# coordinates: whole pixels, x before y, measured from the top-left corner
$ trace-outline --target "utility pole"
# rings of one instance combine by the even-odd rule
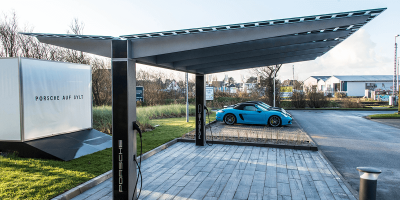
[[[397,62],[397,85],[396,83],[397,90],[397,94],[396,92],[397,98],[398,114],[400,114],[400,96],[399,81],[399,68],[400,62]],[[397,60],[400,60],[400,57],[398,57]]]
[[[292,78],[293,82],[293,86],[294,84],[294,64],[292,68],[293,70],[293,80]]]
[[[186,79],[186,121],[189,122],[189,108],[188,93],[188,87],[189,89],[188,84],[188,74],[187,72],[185,73]]]
[[[399,89],[399,64],[400,62],[397,62],[397,83],[396,85],[397,91],[398,94],[400,90]],[[399,56],[397,59],[398,61],[400,58]],[[400,99],[400,96],[397,97]]]
[[[392,97],[396,96],[395,95],[395,91],[398,91],[397,86],[398,88],[398,85],[394,85],[398,83],[396,70],[397,68],[397,44],[396,39],[399,35],[400,36],[399,34],[395,36],[395,50],[394,54],[395,52],[394,63],[394,68],[393,83],[393,88]]]

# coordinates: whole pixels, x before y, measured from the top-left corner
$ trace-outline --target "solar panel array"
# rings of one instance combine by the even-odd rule
[[[345,12],[284,19],[270,20],[254,22],[169,31],[139,34],[125,35],[117,37],[93,35],[49,34],[37,33],[23,33],[23,34],[37,37],[40,41],[45,43],[95,54],[107,57],[111,56],[110,40],[131,40],[132,47],[130,57],[134,59],[139,63],[193,73],[205,74],[236,70],[270,65],[313,60],[323,55],[354,33],[370,21],[387,9],[385,8],[374,9]],[[67,39],[78,39],[76,43]]]
[[[307,21],[327,20],[329,19],[351,17],[365,15],[369,15],[369,17],[364,23],[343,27],[337,27],[329,29],[323,30],[314,30],[309,32],[297,34],[307,34],[315,32],[335,31],[340,30],[349,30],[353,33],[378,15],[386,9],[386,8],[377,9],[356,11],[337,13],[321,15],[282,19],[262,21],[246,23],[225,25],[217,26],[206,27],[200,28],[186,29],[171,31],[148,33],[140,34],[124,35],[120,36],[121,38],[132,39],[140,39],[156,37],[161,37],[178,35],[187,34],[193,34],[206,32],[219,31],[223,31],[235,29],[252,28],[257,27],[268,26],[272,26],[284,24],[297,23],[301,23]]]
[[[66,34],[54,34],[36,33],[20,33],[20,34],[37,37],[48,37],[61,38],[65,38],[82,39],[91,39],[104,40],[119,39],[111,36],[107,36],[89,35],[84,35]]]
[[[314,30],[307,32],[301,32],[294,35],[298,35],[314,33],[335,31],[346,30],[351,30],[350,34],[346,37],[336,39],[344,39],[346,38],[377,16],[387,8],[376,9],[356,11],[311,16],[292,18],[272,20],[226,25],[197,28],[170,31],[147,33],[140,34],[124,35],[117,37],[108,36],[90,35],[57,34],[31,33],[22,33],[22,34],[31,36],[44,37],[74,38],[75,39],[93,39],[102,40],[123,39],[130,40],[151,38],[158,37],[166,37],[178,35],[193,34],[210,32],[217,31],[225,31],[229,30],[251,28],[267,26],[274,26],[278,25],[296,23],[300,23],[308,21],[327,20],[337,18],[342,18],[366,15],[370,17],[363,23],[350,25],[350,26],[337,27],[333,27],[328,29],[320,30]]]

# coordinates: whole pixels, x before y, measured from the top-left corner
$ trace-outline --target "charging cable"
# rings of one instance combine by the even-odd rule
[[[141,181],[139,193],[137,197],[137,199],[139,199],[142,189],[142,185],[143,183],[141,170],[142,152],[142,133],[139,127],[136,122],[133,122],[133,130],[137,130],[139,134],[140,138],[140,147],[141,145],[140,152],[140,159],[138,164],[135,154],[133,158],[133,159],[136,164],[138,168],[136,184],[135,185],[134,193],[135,195],[135,193],[137,189],[139,177],[140,176]],[[134,195],[132,197],[132,200],[134,199]]]
[[[213,144],[213,139],[212,128],[210,122],[210,116],[209,118],[210,113],[207,107],[204,105],[204,107],[207,112],[208,119],[209,123],[208,123],[210,130],[212,142],[211,144],[207,143],[207,140],[206,142],[208,146],[212,146]],[[205,129],[205,136],[206,134],[206,127]]]

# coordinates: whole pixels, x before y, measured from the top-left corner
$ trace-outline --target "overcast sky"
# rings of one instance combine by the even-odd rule
[[[115,36],[130,34],[172,30],[257,21],[341,12],[387,7],[388,9],[350,37],[323,56],[311,61],[287,64],[282,67],[279,75],[281,79],[292,79],[292,66],[294,66],[295,79],[303,80],[312,75],[360,75],[369,74],[392,75],[394,62],[394,36],[400,33],[400,0],[281,0],[277,1],[267,0],[203,0],[199,1],[177,0],[154,0],[150,1],[128,0],[115,0],[111,1],[97,0],[66,0],[62,1],[46,0],[0,0],[0,11],[6,14],[15,11],[21,26],[27,25],[34,28],[33,32],[50,33],[66,33],[69,25],[73,19],[77,18],[85,24],[84,34]],[[250,75],[248,70],[228,72],[228,76],[233,76],[236,80],[240,80],[240,74]],[[183,73],[174,73],[178,76],[183,77]],[[219,79],[223,78],[224,74],[218,74]]]

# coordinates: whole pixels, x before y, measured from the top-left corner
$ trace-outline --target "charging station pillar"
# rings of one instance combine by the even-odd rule
[[[131,49],[130,42],[126,40],[113,40],[112,45],[112,121],[113,171],[112,173],[113,177],[113,199],[115,200],[124,199],[122,200],[131,199],[134,195],[136,198],[136,191],[134,191],[136,180],[136,165],[133,159],[136,154],[136,131],[133,130],[133,122],[136,121],[136,61],[129,58],[131,54]]]
[[[196,141],[196,146],[204,146],[206,141],[205,130],[205,121],[206,123],[204,111],[205,112],[204,108],[206,100],[205,99],[205,82],[204,75],[202,74],[196,74],[196,81],[195,79],[196,87],[195,85],[196,93],[196,136],[195,143]]]

